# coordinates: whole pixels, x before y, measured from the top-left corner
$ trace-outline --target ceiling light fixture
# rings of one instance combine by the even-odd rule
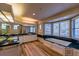
[[[36,15],[36,13],[33,13],[33,15]]]

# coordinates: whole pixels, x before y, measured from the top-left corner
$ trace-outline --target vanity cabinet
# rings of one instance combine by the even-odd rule
[[[21,35],[23,36],[19,36],[19,39],[20,43],[28,42],[32,41],[37,40],[37,35]]]
[[[18,45],[10,45],[12,46],[8,46],[0,47],[0,56],[19,56],[20,54],[20,46]]]

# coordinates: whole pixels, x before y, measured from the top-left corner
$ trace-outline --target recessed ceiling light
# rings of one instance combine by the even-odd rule
[[[33,15],[36,15],[36,13],[33,13]]]

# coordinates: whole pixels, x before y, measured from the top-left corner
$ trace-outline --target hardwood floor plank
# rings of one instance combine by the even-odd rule
[[[35,41],[27,43],[21,45],[22,51],[24,52],[22,52],[24,56],[60,56],[60,54],[59,54],[54,51],[50,49],[42,43],[38,41]]]
[[[39,49],[35,44],[31,44],[33,45],[34,48],[35,46],[35,53],[36,51],[39,55],[40,56],[47,55],[45,54],[40,50],[42,49]]]
[[[41,50],[45,52],[43,53],[46,53],[50,55],[50,56],[55,55],[57,55],[57,53],[53,51],[46,46],[41,43],[41,44],[38,42],[33,42],[36,43],[37,46],[41,49],[43,49]],[[40,44],[40,45],[39,46],[39,44]],[[59,54],[58,53],[58,55],[59,55]]]

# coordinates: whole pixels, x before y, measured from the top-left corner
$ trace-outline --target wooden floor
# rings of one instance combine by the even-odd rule
[[[41,42],[37,41],[32,41],[34,42],[26,43],[25,43],[21,45],[22,53],[23,56],[60,56],[60,54],[59,54],[54,51],[53,51],[43,44]]]

